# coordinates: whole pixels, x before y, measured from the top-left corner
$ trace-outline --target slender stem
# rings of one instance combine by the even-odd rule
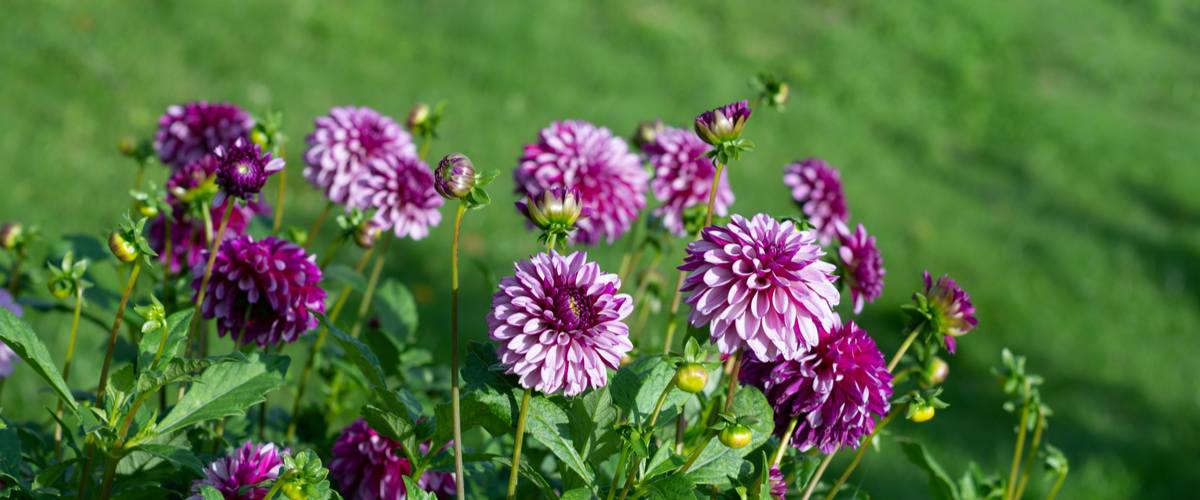
[[[105,466],[100,494],[100,500],[108,500],[110,495],[120,457],[116,456],[106,456],[105,461]]]
[[[427,155],[428,151],[431,141],[431,137],[425,134],[419,152],[419,160],[424,161]]]
[[[70,368],[74,350],[82,303],[82,287],[75,285],[76,293],[76,302],[68,349],[64,363],[62,375],[64,381],[69,381]],[[55,438],[55,455],[56,459],[61,460],[62,456],[61,443],[63,430],[61,424],[56,423]],[[63,403],[60,399],[56,413],[57,420],[61,420],[63,412]]]
[[[210,243],[209,257],[198,294],[185,348],[185,359],[190,358],[193,346],[202,314],[202,308],[204,303],[209,282],[215,262],[219,246],[224,237],[233,207],[236,202],[232,197],[226,201],[226,208],[222,217],[216,237]],[[178,398],[183,398],[186,384],[180,382]],[[208,207],[201,207],[204,213],[208,212]]]
[[[1037,451],[1039,446],[1045,420],[1043,410],[1039,404],[1037,415],[1037,421],[1027,457],[1026,463],[1022,474],[1018,483],[1016,493],[1013,499],[1020,499],[1023,495],[1028,479],[1030,475]]]
[[[326,205],[322,212],[321,212],[313,226],[308,233],[307,238],[303,246],[306,251],[310,247],[312,242],[314,241],[326,218],[335,204],[334,202],[330,201]]]
[[[666,331],[663,354],[668,354],[673,340],[674,333],[677,327],[678,321],[677,316],[682,298],[682,290],[684,282],[687,276],[687,271],[680,271],[675,286],[675,290],[669,315],[668,327]],[[694,241],[698,241],[702,237],[703,231],[696,233]]]
[[[278,478],[267,493],[263,498],[263,500],[272,500],[289,477],[289,476],[293,474],[294,470],[289,470]]]
[[[829,465],[835,454],[831,453],[824,457],[805,489],[801,500],[808,500],[811,496],[820,478]]]
[[[104,398],[110,365],[114,352],[116,340],[119,332],[125,309],[134,285],[137,279],[143,258],[139,255],[134,261],[129,280],[115,317],[104,362],[102,368],[97,395],[97,408],[104,408]]]
[[[662,408],[669,394],[676,385],[676,381],[673,377],[664,389],[657,402],[649,422],[649,426],[651,430],[654,428]]]
[[[135,178],[135,184],[133,189],[139,191],[142,189],[142,184],[144,176],[145,166],[146,166],[145,162],[138,161],[138,169],[137,174]],[[131,205],[131,211],[137,212],[138,207],[138,200],[134,199]]]
[[[1007,485],[1005,499],[1012,500],[1015,498],[1016,485],[1022,451],[1027,432],[1027,422],[1029,414],[1029,406],[1030,402],[1027,398],[1023,407],[1020,418],[1018,436],[1015,448],[1009,479]]]
[[[624,474],[629,452],[628,446],[627,444],[622,448],[616,468],[614,472],[612,484],[608,493],[607,500],[613,500],[619,483],[620,477]]]
[[[163,221],[165,234],[164,245],[164,253],[165,263],[163,266],[163,292],[166,311],[168,316],[174,312],[175,298],[173,287],[171,284],[172,242],[172,225],[170,220],[164,215]]]
[[[634,482],[638,467],[634,466],[629,469],[625,485],[618,500],[625,500]]]
[[[388,232],[383,241],[380,248],[380,253],[376,258],[368,284],[357,312],[356,320],[351,330],[351,337],[358,338],[361,332],[362,326],[370,309],[377,286],[386,261],[387,253],[395,233]]]
[[[708,430],[703,440],[697,447],[690,456],[688,460],[680,470],[680,473],[686,473],[694,463],[709,443],[717,434]]]
[[[284,211],[284,203],[286,192],[286,168],[279,171],[278,179],[279,183],[275,214],[272,227],[272,235],[277,236],[281,227]],[[284,145],[280,143],[279,150],[279,155],[280,159],[285,159],[286,155]]]
[[[734,355],[734,360],[733,369],[729,378],[729,386],[725,403],[724,412],[728,412],[733,404],[733,400],[738,388],[738,376],[740,372],[740,368],[742,363],[743,351],[740,347]]]
[[[781,461],[786,449],[790,443],[791,438],[799,421],[799,416],[795,416],[790,421],[787,429],[781,439],[779,448],[772,462],[772,465],[778,465]]]
[[[79,469],[80,473],[80,478],[78,490],[77,500],[84,500],[86,494],[88,482],[91,476],[92,467],[91,469],[92,460],[95,450],[95,443],[89,443],[85,460],[83,466]]]
[[[705,226],[706,228],[712,225],[713,214],[716,197],[722,172],[725,165],[715,160],[716,170],[712,186],[710,191],[709,200],[707,206],[707,210]]]
[[[864,453],[871,443],[874,437],[906,406],[902,404],[894,408],[890,414],[881,421],[863,442],[851,463],[843,474],[831,490],[825,500],[832,500],[842,485],[860,461]],[[814,474],[812,481],[816,481],[820,479],[820,474]],[[830,458],[833,453],[829,454]]]
[[[682,410],[676,419],[676,437],[675,454],[681,454],[683,446],[685,427],[686,429],[687,420]]]
[[[206,205],[201,207],[201,213],[204,224],[205,236],[205,244],[211,247],[214,240],[213,236],[214,232],[214,227],[211,212],[208,206]]]
[[[269,409],[269,397],[270,391],[264,393],[264,399],[260,407],[258,433],[259,442],[265,441],[265,431],[267,424],[267,416]],[[282,344],[277,344],[275,346],[267,345],[263,352],[270,355],[272,348],[274,346],[276,354],[282,350]]]
[[[555,245],[557,236],[555,234],[551,233],[547,241],[547,247],[546,252],[547,256],[550,256]]]
[[[888,368],[888,373],[892,372],[899,362],[902,357],[922,330],[925,323],[920,323],[906,339],[900,348],[889,363]]]
[[[17,253],[17,257],[11,273],[8,289],[10,293],[14,298],[18,295],[18,291],[20,282],[20,269],[26,254],[25,248],[21,247]]]
[[[338,250],[345,239],[344,235],[340,235],[334,239],[334,240],[324,256],[319,267],[323,272],[336,252]]]
[[[1053,500],[1056,496],[1066,477],[1066,473],[1061,473],[1058,477],[1054,486],[1051,491],[1046,500]]]
[[[451,388],[455,468],[456,496],[458,500],[464,500],[465,494],[461,431],[458,344],[458,295],[459,289],[458,252],[462,218],[467,208],[467,202],[465,198],[460,201],[456,217],[453,235],[451,261],[452,259],[451,332]],[[508,499],[512,500],[515,493],[516,477],[524,429],[525,417],[531,390],[527,389],[524,395],[521,413],[518,424],[515,448],[508,494]]]
[[[632,256],[635,239],[633,232],[631,230],[627,243],[626,248],[623,254],[622,260],[618,270],[618,280],[624,285],[627,274],[630,270],[631,258]]]
[[[512,463],[506,500],[514,500],[515,496],[520,458],[527,415],[532,392],[532,388],[527,388],[524,392],[518,421],[517,425]],[[461,459],[456,456],[456,460]],[[459,442],[456,442],[456,448]]]

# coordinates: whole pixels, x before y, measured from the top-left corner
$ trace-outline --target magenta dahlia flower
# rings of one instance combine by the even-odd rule
[[[683,214],[686,209],[699,205],[706,206],[709,199],[716,169],[704,155],[712,148],[691,131],[668,127],[655,135],[654,141],[647,144],[644,148],[656,173],[651,185],[654,195],[662,204],[653,211],[654,215],[663,217],[664,226],[677,236],[686,236]],[[724,170],[718,186],[714,207],[715,214],[723,217],[728,214],[728,207],[732,205],[735,199]]]
[[[889,399],[892,394],[892,376],[887,370],[885,359],[872,339],[851,321],[823,336],[816,347],[796,360],[777,358],[772,363],[750,358],[744,358],[739,379],[743,384],[759,388],[772,404],[775,415],[775,431],[782,435],[793,417],[801,417],[792,438],[792,445],[803,451],[816,447],[823,453],[828,454],[846,446],[857,449],[861,438],[874,430],[876,416],[883,417],[890,409]]]
[[[216,318],[219,335],[230,334],[234,340],[245,344],[256,342],[261,348],[283,340],[290,342],[317,326],[317,318],[309,310],[323,313],[326,294],[318,285],[323,274],[315,262],[315,257],[296,244],[272,237],[257,242],[249,234],[221,242],[202,309],[204,319]],[[192,270],[194,278],[192,288],[197,291],[196,301],[207,261],[207,250]]]
[[[831,275],[836,267],[819,259],[825,254],[815,243],[813,231],[797,231],[792,221],[781,223],[765,214],[759,214],[748,220],[736,213],[727,227],[713,226],[703,230],[701,239],[689,244],[684,265],[678,269],[690,272],[681,291],[689,292],[686,302],[692,307],[688,320],[695,327],[710,326],[711,341],[723,354],[732,354],[741,349],[752,352],[759,359],[796,359],[817,344],[820,335],[831,330],[839,321],[832,308],[839,303],[840,297]]]
[[[444,203],[444,199],[436,192],[434,175],[426,163],[420,161],[414,156],[393,156],[371,160],[367,172],[360,176],[353,189],[349,205],[363,210],[376,209],[373,219],[383,230],[392,230],[398,238],[408,236],[418,241],[428,235],[430,226],[438,226],[442,217],[438,210]]]
[[[258,201],[259,193],[267,181],[268,176],[284,168],[286,162],[281,158],[272,158],[271,152],[263,153],[260,146],[239,138],[231,148],[218,147],[214,152],[218,162],[216,174],[216,184],[222,188],[213,198],[213,206],[222,206],[227,198],[234,198],[247,201]]]
[[[880,252],[876,245],[876,238],[868,235],[863,224],[858,224],[855,232],[851,233],[848,227],[840,220],[835,222],[837,234],[841,245],[838,252],[844,271],[844,277],[850,290],[855,314],[860,314],[865,302],[872,302],[881,295],[884,284],[883,278],[886,274]]]
[[[806,159],[784,166],[783,183],[792,189],[792,196],[812,225],[817,229],[821,246],[829,245],[836,234],[835,221],[848,222],[850,215],[838,170],[822,160],[815,158]]]
[[[0,380],[11,376],[15,369],[15,363],[22,361],[7,345],[0,341]],[[23,315],[23,308],[20,304],[16,303],[10,292],[6,289],[0,288],[0,307],[8,310],[20,319]]]
[[[307,166],[303,174],[308,181],[334,203],[345,204],[349,201],[354,185],[367,170],[372,160],[403,156],[417,157],[417,153],[410,134],[390,117],[382,115],[371,108],[348,106],[331,108],[329,115],[315,118],[315,130],[305,139],[309,147],[304,156]]]
[[[927,299],[934,318],[932,328],[937,332],[943,335],[947,349],[950,353],[954,353],[956,349],[955,337],[964,335],[976,327],[978,322],[974,315],[976,310],[971,301],[969,294],[956,284],[955,280],[949,279],[948,274],[937,280],[936,285],[932,280],[930,273],[925,270],[923,277],[925,286],[924,294]]]
[[[607,369],[617,369],[623,356],[632,349],[628,327],[623,321],[634,310],[630,295],[617,293],[621,283],[615,274],[602,272],[595,262],[587,262],[586,253],[577,252],[564,256],[552,251],[551,255],[539,254],[515,264],[515,275],[503,278],[492,302],[493,311],[488,314],[489,338],[498,343],[497,354],[509,373],[518,375],[520,384],[547,394],[562,392],[567,396],[575,396],[587,389],[604,387],[607,383]]]
[[[218,147],[231,148],[238,139],[249,140],[250,134],[256,123],[249,113],[235,105],[223,102],[213,103],[200,101],[169,106],[166,113],[160,117],[158,130],[155,135],[154,147],[162,163],[177,168],[210,154]]]
[[[231,448],[227,457],[217,459],[204,468],[205,478],[193,481],[190,495],[186,500],[203,500],[199,487],[206,485],[211,486],[220,491],[226,500],[262,500],[268,492],[268,488],[252,488],[241,494],[238,490],[243,486],[255,485],[264,481],[276,479],[283,465],[281,455],[290,452],[285,448],[281,453],[273,443],[258,445],[248,442],[238,448]]]
[[[339,492],[347,500],[403,500],[408,496],[402,477],[410,476],[412,469],[408,460],[402,457],[402,444],[373,431],[361,418],[342,431],[332,449],[333,457],[328,466],[331,478],[337,483]],[[426,472],[418,480],[418,486],[423,490],[434,493],[441,499],[448,498],[456,494],[454,473]],[[427,453],[429,444],[421,443],[421,453]]]
[[[641,209],[645,207],[649,179],[637,154],[630,151],[624,139],[616,136],[606,127],[598,127],[585,121],[566,120],[553,123],[547,128],[541,130],[539,142],[526,145],[519,165],[514,172],[517,194],[521,196],[535,195],[554,188],[578,189],[582,193],[583,206],[594,210],[593,216],[578,223],[579,230],[572,236],[583,244],[596,244],[603,238],[610,244],[631,228]]]
[[[769,473],[770,493],[772,500],[784,500],[788,490],[786,480],[779,469],[778,465],[772,465]]]
[[[746,121],[752,113],[747,100],[742,100],[704,113],[694,119],[694,131],[704,141],[713,145],[738,139]]]

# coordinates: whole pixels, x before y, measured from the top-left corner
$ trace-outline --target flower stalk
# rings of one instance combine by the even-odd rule
[[[278,183],[279,181],[278,193],[275,210],[275,214],[272,226],[272,236],[278,236],[280,230],[284,212],[284,204],[286,192],[286,168],[279,171]],[[280,144],[278,149],[279,151],[279,158],[286,159],[284,144]]]
[[[76,304],[74,310],[74,314],[68,349],[62,374],[64,381],[68,381],[79,322],[83,297],[83,288],[76,285]],[[60,423],[56,423],[55,436],[55,455],[56,459],[61,460],[62,456],[62,451],[61,447],[62,439],[62,427]],[[56,412],[57,420],[61,421],[63,412],[63,403],[60,399]]]
[[[226,209],[222,217],[216,236],[210,243],[209,257],[199,290],[185,350],[185,358],[190,357],[196,334],[202,313],[202,307],[205,300],[208,286],[217,255],[219,246],[224,237],[235,201],[231,199],[226,205]],[[180,398],[183,393],[183,386],[181,383],[180,392]],[[207,207],[204,208],[203,212],[207,212]]]
[[[1015,499],[1016,487],[1020,465],[1020,461],[1028,427],[1027,423],[1028,421],[1032,400],[1027,396],[1022,408],[1017,439],[1009,479],[1007,485],[1005,498],[1009,500]],[[1027,382],[1025,394],[1029,394],[1029,387]]]
[[[306,251],[311,245],[311,244],[316,237],[324,222],[331,210],[335,205],[334,201],[330,201],[326,205],[309,231],[308,236],[303,246]]]
[[[893,371],[903,356],[917,337],[921,332],[925,324],[924,322],[915,327],[910,335],[905,340],[900,348],[889,363],[888,368],[889,373]]]
[[[451,395],[453,427],[456,494],[458,500],[465,500],[461,431],[458,344],[458,299],[459,289],[458,252],[462,218],[468,206],[468,200],[464,197],[460,201],[456,216],[453,234],[452,251],[451,340]],[[515,493],[516,477],[527,409],[531,390],[527,389],[524,395],[520,418],[519,418],[512,469],[507,499],[512,500]]]
[[[873,439],[895,416],[900,413],[904,405],[898,405],[887,417],[883,419],[867,437],[860,446],[859,449],[851,463],[843,474],[832,488],[825,500],[833,500],[837,492],[860,461],[864,453],[871,443]],[[819,473],[813,475],[812,484],[815,484],[820,478]],[[834,454],[830,453],[827,458],[831,458]]]
[[[507,493],[507,500],[514,500],[516,491],[517,480],[524,433],[529,404],[533,388],[527,388],[524,392],[516,430],[514,449],[512,461],[512,465]],[[458,432],[459,428],[456,424],[455,431]],[[456,455],[456,461],[462,458]],[[456,441],[456,450],[459,444]]]
[[[1037,420],[1026,462],[1023,472],[1018,483],[1014,499],[1021,499],[1032,470],[1032,468],[1040,442],[1045,420],[1043,409],[1039,406],[1037,414]]]
[[[795,415],[789,422],[789,424],[784,434],[781,439],[780,445],[773,459],[771,465],[778,465],[782,459],[789,444],[796,427],[797,427],[800,417]]]

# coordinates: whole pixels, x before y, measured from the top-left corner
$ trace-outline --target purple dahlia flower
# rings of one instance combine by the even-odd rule
[[[283,158],[273,158],[270,152],[264,154],[258,144],[253,144],[243,139],[238,139],[230,149],[219,147],[213,152],[219,162],[216,174],[216,182],[222,189],[213,197],[213,206],[222,206],[228,197],[249,201],[258,201],[258,194],[266,183],[268,176],[283,169],[285,165]]]
[[[785,185],[792,189],[792,196],[810,222],[818,231],[820,241],[823,246],[829,245],[836,233],[835,221],[848,222],[850,216],[838,170],[822,160],[814,158],[808,158],[785,166],[783,180]]]
[[[776,433],[785,432],[792,417],[801,417],[792,438],[792,445],[803,451],[816,447],[823,453],[829,454],[845,446],[857,449],[861,438],[874,431],[875,421],[873,414],[882,418],[890,409],[889,399],[892,394],[892,375],[887,371],[885,359],[871,338],[851,321],[823,336],[816,347],[798,359],[790,361],[778,357],[772,363],[749,358],[744,359],[739,379],[743,384],[759,388],[774,407]]]
[[[371,160],[367,172],[360,176],[353,189],[349,205],[363,210],[376,209],[373,219],[383,230],[391,229],[397,237],[411,236],[413,240],[420,240],[429,234],[429,227],[440,224],[441,215],[438,210],[444,203],[444,199],[436,192],[434,176],[428,165],[413,156],[393,156]]]
[[[577,252],[564,256],[552,251],[551,255],[539,254],[515,264],[515,275],[503,278],[493,298],[493,311],[488,314],[489,338],[498,343],[497,354],[509,373],[518,375],[522,386],[550,395],[563,391],[566,396],[575,396],[590,388],[604,387],[607,383],[607,369],[617,369],[623,356],[633,348],[628,336],[628,327],[623,321],[633,310],[632,298],[627,294],[619,294],[620,281],[615,274],[602,272],[595,262],[587,262],[586,253]]]
[[[663,224],[676,236],[686,236],[683,214],[686,209],[699,205],[706,206],[709,199],[716,170],[711,161],[703,156],[712,148],[691,131],[668,127],[655,135],[654,141],[647,144],[644,148],[656,173],[651,185],[655,198],[664,203],[653,211],[654,215],[663,217]],[[714,205],[715,215],[726,216],[735,199],[726,174],[723,170]]]
[[[874,236],[868,237],[864,225],[858,224],[855,232],[851,233],[848,227],[840,220],[835,222],[838,237],[841,243],[838,252],[845,271],[844,276],[850,290],[855,314],[860,314],[865,302],[872,302],[881,295],[884,284],[883,276],[887,274]]]
[[[770,493],[772,500],[784,500],[786,494],[788,490],[786,480],[779,469],[778,465],[772,465],[769,473]]]
[[[411,475],[412,470],[410,462],[401,456],[402,444],[373,431],[361,418],[342,431],[332,449],[333,457],[328,466],[332,479],[338,483],[338,491],[348,500],[405,500],[407,493],[402,477]],[[423,490],[434,493],[442,500],[456,494],[454,473],[426,472],[418,480],[418,486]],[[429,442],[420,444],[420,453],[428,453]]]
[[[226,500],[262,500],[268,492],[268,488],[251,488],[244,494],[239,493],[240,487],[257,484],[267,480],[276,479],[283,464],[280,455],[290,453],[286,448],[281,453],[273,443],[258,445],[248,442],[241,447],[230,449],[227,457],[216,459],[204,469],[205,478],[193,481],[191,494],[186,500],[203,500],[199,487],[206,485],[211,486],[220,491]]]
[[[166,113],[159,120],[159,127],[155,135],[154,147],[162,163],[178,168],[189,162],[198,160],[214,151],[218,147],[231,148],[238,139],[249,140],[256,121],[245,111],[232,103],[199,101],[169,106]]]
[[[947,349],[950,353],[954,353],[956,349],[955,337],[964,335],[976,327],[978,322],[974,315],[976,310],[971,301],[969,294],[956,284],[955,280],[949,279],[948,274],[937,280],[936,285],[932,280],[930,273],[926,270],[923,275],[925,287],[924,292],[934,316],[935,325],[930,325],[944,337]]]
[[[272,237],[257,242],[248,234],[221,243],[213,269],[203,308],[203,318],[216,319],[220,336],[230,334],[234,340],[247,344],[253,341],[261,347],[277,343],[281,339],[290,342],[317,326],[317,319],[310,311],[324,312],[325,293],[318,285],[323,276],[315,261],[315,257],[296,244]],[[207,250],[193,269],[192,289],[197,290],[196,301],[207,261]]]
[[[304,156],[307,167],[304,171],[305,178],[331,201],[340,204],[348,203],[355,184],[366,171],[371,160],[402,156],[416,157],[417,153],[410,134],[390,117],[384,116],[370,108],[349,106],[331,108],[329,115],[315,118],[315,130],[305,139],[309,147]]]
[[[12,375],[15,369],[15,363],[21,361],[14,351],[0,340],[0,380]],[[16,303],[10,292],[6,289],[0,289],[0,307],[8,310],[20,319],[23,315],[23,309],[21,305]]]
[[[630,151],[624,139],[616,136],[606,127],[598,127],[585,121],[566,120],[554,123],[540,131],[539,141],[525,146],[519,165],[514,172],[517,194],[521,196],[535,195],[554,188],[578,189],[582,193],[583,206],[593,209],[593,215],[577,224],[580,229],[572,236],[583,244],[596,244],[603,238],[610,244],[630,229],[640,210],[645,207],[649,178],[638,155]]]
[[[692,308],[688,320],[695,327],[710,325],[711,342],[724,354],[732,354],[741,349],[752,352],[759,359],[797,359],[818,343],[818,337],[833,328],[839,321],[832,308],[839,303],[840,297],[831,275],[836,267],[819,259],[825,254],[815,242],[813,231],[797,231],[792,221],[781,223],[765,214],[757,214],[750,220],[735,214],[727,227],[713,226],[702,230],[702,238],[688,245],[685,263],[678,269],[691,272],[681,290],[690,293],[686,301]]]
[[[738,139],[746,121],[752,113],[747,100],[742,100],[704,113],[694,119],[694,129],[697,135],[705,142],[714,145]]]

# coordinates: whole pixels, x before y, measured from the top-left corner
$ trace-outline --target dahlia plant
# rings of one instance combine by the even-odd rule
[[[6,288],[0,291],[0,383],[13,383],[15,373],[39,377],[59,401],[50,421],[0,429],[0,497],[39,500],[53,496],[97,499],[174,496],[195,499],[385,500],[467,498],[808,500],[860,497],[872,484],[851,477],[875,440],[893,440],[930,480],[933,499],[1023,498],[1040,452],[1055,481],[1048,497],[1056,496],[1069,469],[1062,453],[1043,441],[1051,411],[1039,393],[1042,378],[1026,372],[1024,359],[1004,349],[997,373],[1016,419],[1016,445],[1008,475],[987,475],[971,463],[961,481],[953,481],[922,443],[902,435],[914,425],[936,425],[935,414],[969,402],[940,400],[960,340],[980,324],[964,282],[924,272],[902,324],[863,330],[852,319],[884,296],[884,241],[851,218],[841,174],[825,160],[810,158],[787,165],[774,191],[793,195],[796,214],[738,213],[729,173],[750,159],[753,112],[765,104],[782,111],[789,95],[786,81],[765,73],[752,81],[754,96],[689,117],[642,122],[628,142],[604,126],[568,119],[554,121],[523,148],[512,144],[515,213],[532,231],[510,273],[495,281],[481,262],[494,288],[488,313],[460,318],[458,252],[465,214],[491,204],[487,187],[501,172],[456,152],[427,162],[445,106],[413,105],[403,124],[367,106],[337,107],[315,120],[303,154],[304,175],[325,205],[308,232],[291,225],[282,233],[286,138],[280,113],[259,120],[235,104],[200,101],[168,107],[152,137],[124,142],[121,150],[138,164],[130,214],[106,243],[77,236],[54,245],[48,273],[22,263],[41,254],[37,229],[12,221],[0,226]],[[423,239],[442,221],[445,200],[456,201],[450,251],[450,318],[418,323],[416,298],[434,295],[385,275],[390,246]],[[80,318],[111,329],[99,375],[70,373]],[[71,340],[61,363],[22,316],[61,314],[72,314]],[[449,367],[437,365],[418,340],[449,328]],[[586,246],[619,245],[626,249],[619,266],[589,256]],[[338,206],[337,233],[326,247],[317,246],[325,218]],[[459,343],[460,319],[471,329],[486,326],[487,342]],[[304,346],[303,368],[289,377],[291,343]],[[115,269],[124,289],[93,279],[93,270]],[[169,167],[161,184],[141,178],[155,161]],[[825,474],[836,454],[855,453],[841,474]],[[231,354],[212,353],[213,333],[235,341]],[[883,334],[902,342],[898,353],[884,353],[875,340]],[[671,247],[684,249],[683,261],[671,262]],[[643,328],[661,314],[665,329]],[[347,251],[356,252],[354,267],[341,263]],[[116,355],[118,345],[131,345],[133,354]]]

